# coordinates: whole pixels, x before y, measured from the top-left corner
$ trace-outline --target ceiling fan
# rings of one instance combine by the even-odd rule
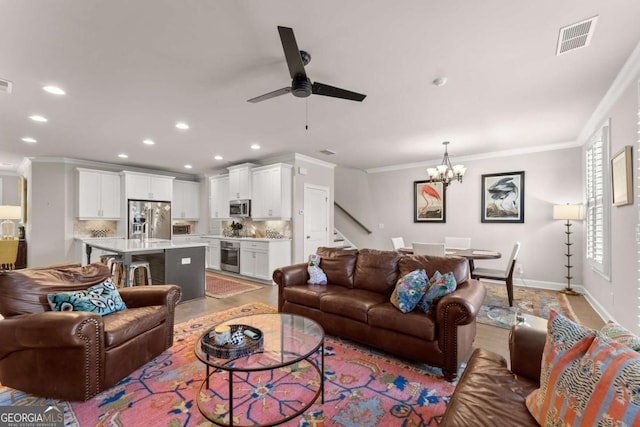
[[[367,96],[362,94],[331,86],[317,81],[313,83],[307,76],[305,71],[304,66],[308,64],[311,58],[310,54],[305,51],[299,51],[297,43],[292,28],[277,26],[283,47],[284,53],[292,80],[291,85],[259,96],[248,100],[247,102],[255,103],[289,93],[291,93],[295,96],[305,98],[312,94],[332,97],[361,102]]]

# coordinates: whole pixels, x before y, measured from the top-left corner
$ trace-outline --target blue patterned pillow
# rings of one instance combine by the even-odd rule
[[[48,294],[47,298],[50,306],[53,311],[86,311],[104,315],[123,310],[127,308],[111,278],[103,282],[81,291]]]
[[[433,301],[454,292],[457,286],[457,283],[454,275],[450,272],[443,275],[438,271],[436,271],[430,280],[429,288],[416,306],[426,313],[430,311]]]
[[[426,291],[428,281],[426,273],[424,269],[411,271],[400,279],[399,279],[389,301],[397,308],[404,313],[412,311],[420,300]]]

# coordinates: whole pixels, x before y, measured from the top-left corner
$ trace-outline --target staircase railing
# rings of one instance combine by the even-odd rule
[[[343,212],[353,221],[360,227],[368,234],[372,233],[373,232],[369,229],[363,224],[358,220],[344,208],[336,202],[334,200],[334,205]]]

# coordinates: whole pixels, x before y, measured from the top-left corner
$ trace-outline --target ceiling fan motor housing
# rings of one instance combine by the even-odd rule
[[[312,85],[310,79],[305,77],[297,78],[292,81],[291,91],[295,97],[299,97],[303,97],[302,98],[310,96],[312,92]]]

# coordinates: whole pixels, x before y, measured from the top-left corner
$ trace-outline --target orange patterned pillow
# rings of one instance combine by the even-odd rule
[[[527,408],[540,425],[585,426],[613,425],[622,426],[640,425],[640,396],[637,391],[640,390],[640,355],[624,345],[612,341],[608,338],[574,323],[552,310],[549,318],[547,340],[543,354],[540,389],[533,391],[526,399]]]

